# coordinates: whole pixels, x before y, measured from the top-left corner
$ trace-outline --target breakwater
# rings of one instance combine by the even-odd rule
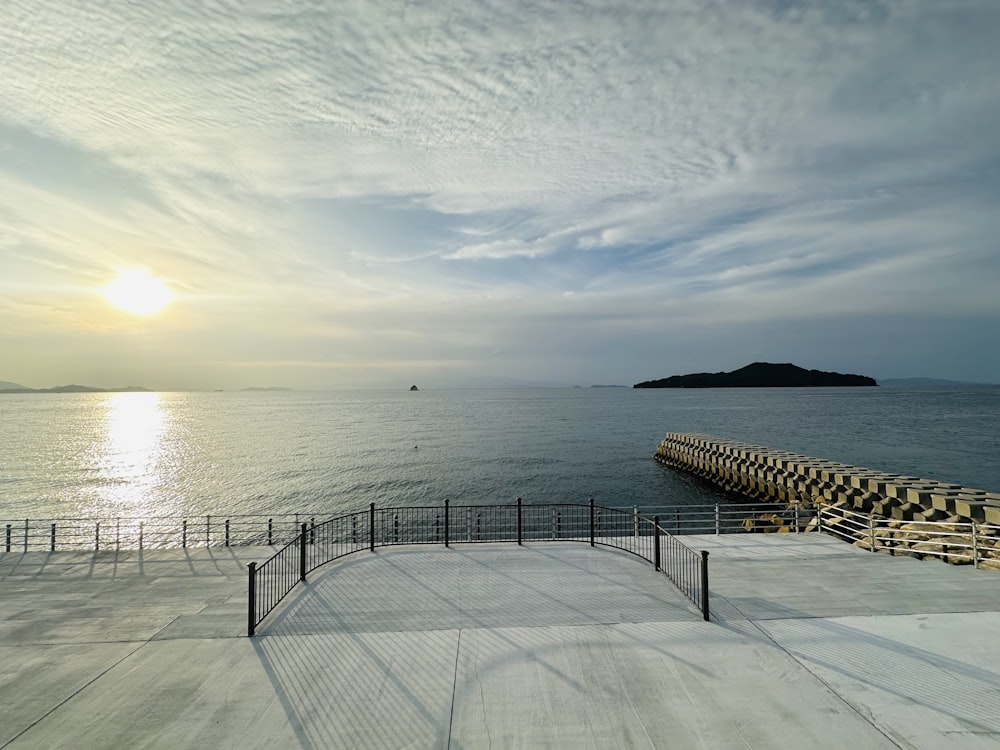
[[[832,504],[846,505],[856,510],[891,519],[910,521],[966,521],[1000,525],[1000,494],[939,481],[899,475],[711,436],[685,433],[668,433],[657,449],[654,458],[661,463],[703,477],[729,490],[757,500],[801,505]]]
[[[749,514],[744,524],[746,530],[785,531],[799,528],[800,508],[818,509],[806,530],[820,527],[864,549],[938,559],[951,563],[1000,569],[1000,494],[949,483],[899,475],[705,435],[669,432],[658,446],[654,458],[661,463],[699,476],[750,499],[786,505],[788,513]]]

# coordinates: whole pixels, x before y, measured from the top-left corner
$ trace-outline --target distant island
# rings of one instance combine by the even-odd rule
[[[278,387],[273,386],[269,387],[248,387],[241,389],[244,392],[263,392],[286,391],[290,391],[290,388],[282,387]]]
[[[116,388],[101,388],[97,387],[73,384],[57,386],[51,388],[37,389],[20,386],[12,388],[0,388],[0,393],[16,394],[23,393],[105,393],[128,392],[151,392],[150,389],[139,386],[127,386]]]
[[[893,387],[921,387],[928,386],[945,387],[988,386],[992,384],[986,383],[974,382],[922,377],[879,379],[879,385]]]
[[[867,376],[805,369],[790,363],[779,363],[756,362],[731,372],[705,373],[694,373],[638,383],[632,388],[727,388],[784,387],[878,386],[877,380]]]

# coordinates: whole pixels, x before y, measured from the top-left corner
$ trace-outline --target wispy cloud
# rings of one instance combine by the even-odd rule
[[[347,362],[452,362],[456,368],[578,381],[638,380],[656,376],[674,360],[707,358],[705,346],[664,321],[682,321],[732,353],[773,347],[759,327],[854,331],[868,342],[844,369],[893,368],[869,355],[896,319],[957,321],[985,330],[998,321],[1000,126],[1000,6],[990,0],[944,5],[928,0],[752,3],[648,2],[499,3],[281,2],[242,8],[188,1],[76,3],[7,0],[0,13],[0,324],[5,349],[18,352],[32,332],[52,345],[87,331],[110,331],[90,341],[89,357],[106,360],[114,333],[136,325],[110,317],[88,294],[118,267],[141,264],[170,280],[180,299],[151,335],[164,350],[221,353],[220,361],[295,363],[310,346],[335,374]],[[971,344],[958,360],[940,325],[914,326],[905,346],[925,348],[925,373],[1000,380],[1000,355]],[[826,356],[805,335],[789,337],[783,360]],[[6,378],[30,380],[42,372],[26,355]],[[303,366],[300,382],[337,385],[320,374]],[[43,364],[71,371],[87,354]],[[657,360],[646,351],[653,334],[664,354]],[[732,349],[734,325],[748,344]],[[934,353],[951,351],[947,368]]]

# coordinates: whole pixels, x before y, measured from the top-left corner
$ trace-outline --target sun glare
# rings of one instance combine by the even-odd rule
[[[152,315],[162,310],[171,301],[171,294],[165,282],[143,270],[121,270],[115,279],[102,289],[102,295],[113,306],[128,313],[136,315]]]

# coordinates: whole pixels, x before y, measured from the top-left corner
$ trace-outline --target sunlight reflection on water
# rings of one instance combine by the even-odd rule
[[[97,515],[134,514],[150,515],[165,512],[158,501],[156,489],[161,483],[161,472],[163,468],[165,438],[170,424],[159,393],[113,393],[106,396],[104,404],[105,413],[102,432],[95,436],[92,461],[95,467],[99,490],[90,500],[91,506],[84,511]]]
[[[700,479],[659,466],[650,456],[666,431],[701,432],[868,467],[994,490],[1000,486],[997,421],[1000,410],[1000,389],[782,389],[673,391],[574,389],[364,392],[12,394],[0,398],[0,518],[63,518],[348,511],[377,505],[501,502],[585,502],[591,496],[604,505],[645,507],[726,502],[728,496]]]

